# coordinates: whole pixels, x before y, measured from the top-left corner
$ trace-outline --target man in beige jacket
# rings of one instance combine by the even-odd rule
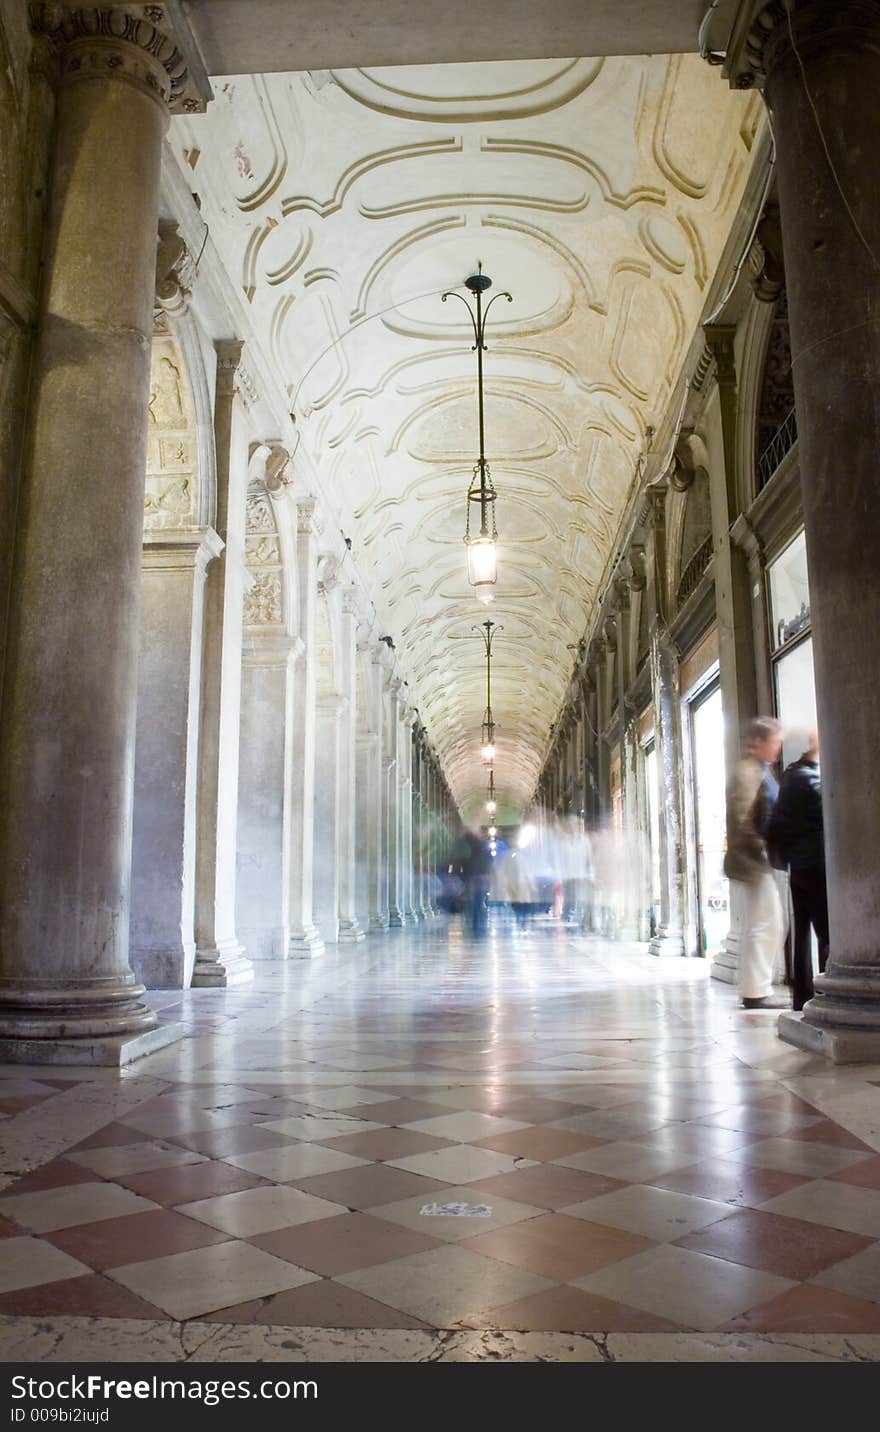
[[[747,730],[743,756],[734,769],[727,788],[727,850],[724,867],[728,879],[739,884],[742,921],[739,970],[742,1004],[745,1009],[790,1008],[790,1001],[773,999],[771,974],[785,937],[785,921],[768,854],[766,837],[779,788],[771,769],[782,747],[782,726],[772,717],[759,717],[752,721]]]

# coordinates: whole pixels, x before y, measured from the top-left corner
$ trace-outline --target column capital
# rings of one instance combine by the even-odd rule
[[[301,536],[314,535],[320,531],[317,515],[317,501],[312,497],[304,497],[296,499],[296,520],[297,534]]]
[[[142,567],[147,570],[168,569],[195,569],[203,573],[209,562],[223,551],[225,544],[212,527],[197,528],[148,530],[144,536],[142,555]]]
[[[830,48],[863,49],[866,45],[880,45],[880,5],[877,0],[834,0],[833,5],[821,0],[742,0],[729,37],[722,72],[733,88],[744,89],[763,86],[776,67],[795,52],[803,59],[817,49],[827,53]]]
[[[736,382],[736,372],[734,346],[736,328],[735,324],[704,324],[703,329],[707,345],[716,367],[717,380],[719,384],[729,384]]]
[[[235,393],[244,345],[243,339],[220,339],[213,342],[217,358],[217,397],[232,397]]]
[[[173,19],[163,5],[83,6],[58,3],[34,3],[30,5],[30,23],[33,33],[46,36],[59,56],[61,83],[95,78],[121,80],[150,94],[172,114],[203,113],[213,94],[195,42],[181,11],[176,7]]]

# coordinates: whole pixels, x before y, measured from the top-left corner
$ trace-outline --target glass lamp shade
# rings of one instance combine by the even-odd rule
[[[497,578],[496,539],[488,534],[468,540],[468,582],[474,587],[476,596],[481,603],[488,604],[494,599],[494,589]]]
[[[496,813],[497,806],[495,800],[488,800],[486,803],[486,810],[488,814],[493,815]]]
[[[492,764],[496,755],[494,743],[486,743],[481,750],[482,760],[488,764]]]
[[[494,839],[497,835],[497,827],[493,825],[489,827],[488,833],[490,838]]]

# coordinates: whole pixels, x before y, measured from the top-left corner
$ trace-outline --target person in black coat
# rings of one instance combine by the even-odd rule
[[[829,938],[822,803],[817,731],[810,731],[807,737],[807,748],[799,759],[787,767],[780,782],[779,793],[768,830],[768,844],[780,863],[788,866],[794,919],[793,980],[793,1008],[799,1011],[814,994],[810,932],[811,926],[816,931],[820,972],[824,972],[828,958]]]

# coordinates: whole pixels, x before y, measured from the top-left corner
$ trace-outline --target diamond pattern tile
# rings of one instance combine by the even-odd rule
[[[579,938],[548,921],[515,946],[498,939],[490,981],[485,948],[431,926],[370,947],[371,959],[258,969],[254,986],[241,991],[182,991],[174,999],[199,1042],[162,1052],[160,1084],[145,1069],[147,1098],[136,1105],[115,1080],[46,1080],[0,1069],[0,1130],[24,1120],[46,1133],[46,1155],[0,1193],[0,1315],[116,1319],[205,1318],[216,1322],[339,1329],[465,1327],[586,1333],[679,1331],[880,1333],[880,1153],[782,1084],[800,1056],[780,1057],[772,1024],[745,1033],[732,992],[707,981],[699,962],[663,962]],[[58,1138],[58,1107],[81,1091],[85,1117],[71,1118],[69,1144]],[[864,1090],[858,1069],[830,1072],[827,1085]],[[541,974],[524,999],[523,959]]]

